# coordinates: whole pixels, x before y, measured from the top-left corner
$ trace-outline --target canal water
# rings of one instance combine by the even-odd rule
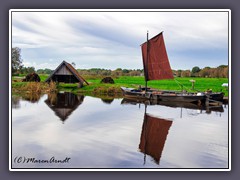
[[[225,169],[229,168],[229,139],[228,104],[212,108],[198,107],[192,104],[161,103],[157,104],[145,103],[109,98],[110,97],[99,98],[87,96],[79,96],[69,93],[58,93],[60,94],[46,95],[36,99],[30,99],[15,97],[12,98],[12,116],[11,131],[12,135],[11,142],[12,168],[98,168],[142,168],[187,169],[195,168],[200,169]]]

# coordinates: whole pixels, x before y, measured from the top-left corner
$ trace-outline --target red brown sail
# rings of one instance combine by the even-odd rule
[[[173,74],[169,63],[168,56],[166,50],[162,31],[161,33],[157,35],[141,45],[143,62],[145,74],[145,81],[152,80],[170,79],[174,79]]]

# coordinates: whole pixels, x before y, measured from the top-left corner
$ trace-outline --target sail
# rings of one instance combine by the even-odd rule
[[[140,141],[139,148],[141,152],[151,156],[155,161],[158,165],[160,160],[164,146],[165,142],[167,138],[168,132],[172,124],[172,121],[167,120],[151,116],[147,114],[145,114],[144,122],[142,128],[141,138]]]
[[[172,79],[173,79],[173,74],[170,66],[166,49],[163,37],[163,33],[161,31],[161,33],[157,35],[141,45],[143,62],[145,75],[145,79],[146,81],[151,80]]]

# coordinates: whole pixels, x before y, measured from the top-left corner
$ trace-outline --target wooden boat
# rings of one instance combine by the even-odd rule
[[[196,103],[200,103],[198,104],[204,103],[205,99],[205,95],[201,93],[162,93],[161,91],[161,94],[154,94],[155,98],[159,101],[170,101],[181,102]]]
[[[206,92],[205,93],[206,97],[209,98],[210,101],[218,101],[223,102],[224,94],[223,92],[213,92],[209,91],[211,92],[208,91]]]
[[[123,87],[121,87],[121,89],[123,93],[124,97],[128,98],[132,99],[130,98],[145,99],[149,99],[153,98],[153,95],[151,90],[150,89],[149,87],[146,92],[145,87],[144,89],[142,88],[138,89]]]
[[[198,103],[202,103],[204,102],[206,97],[204,94],[200,93],[187,93],[171,91],[163,91],[151,90],[149,87],[146,92],[145,89],[137,89],[131,88],[121,87],[122,90],[125,98],[131,99],[135,99],[135,98],[139,99],[163,101],[168,101],[183,102]]]
[[[163,31],[157,35],[149,40],[148,39],[148,32],[147,35],[147,41],[141,45],[143,64],[144,68],[145,84],[145,88],[133,89],[131,88],[121,87],[123,94],[125,98],[129,98],[150,99],[155,99],[161,101],[169,101],[192,102],[204,102],[206,98],[206,95],[202,93],[188,93],[169,91],[162,91],[152,90],[147,87],[147,82],[151,80],[174,79],[173,75],[168,58],[163,37]]]

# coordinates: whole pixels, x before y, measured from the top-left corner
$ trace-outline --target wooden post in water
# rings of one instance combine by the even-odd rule
[[[206,95],[205,106],[208,107],[209,105],[209,95]]]

